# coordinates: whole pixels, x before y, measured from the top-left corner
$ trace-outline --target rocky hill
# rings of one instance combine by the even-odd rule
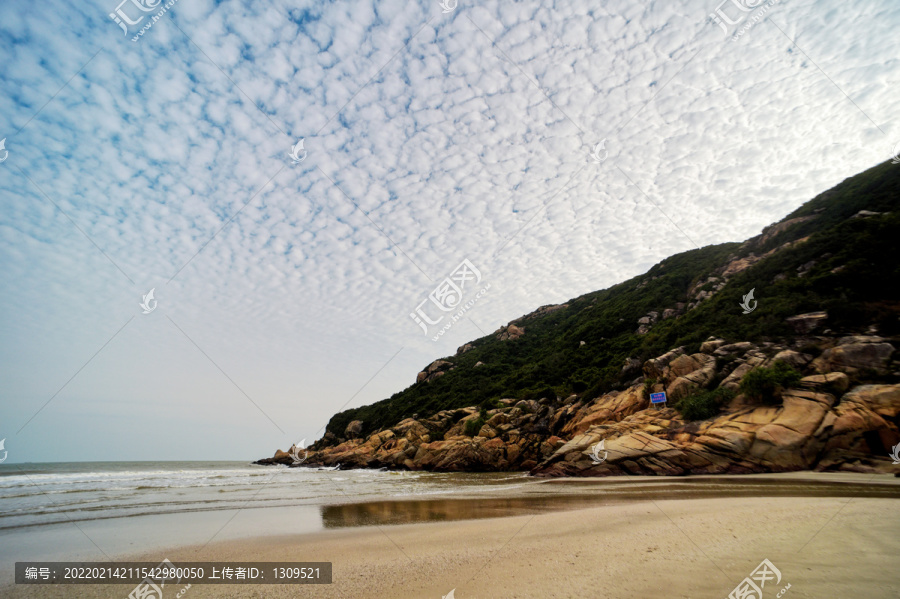
[[[895,254],[900,231],[900,166],[885,163],[847,180],[810,201],[748,242],[705,247],[669,257],[638,278],[553,306],[545,306],[425,367],[410,387],[381,402],[336,414],[301,464],[455,471],[528,470],[540,475],[672,474],[779,471],[804,469],[874,471],[894,469],[889,453],[900,437],[900,363],[893,357],[900,337],[900,269]],[[669,403],[662,410],[650,405],[649,393],[666,391]],[[256,462],[294,464],[289,451]]]

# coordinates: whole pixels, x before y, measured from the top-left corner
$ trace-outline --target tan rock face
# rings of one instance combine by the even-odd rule
[[[821,326],[826,322],[828,317],[827,312],[821,311],[792,316],[785,320],[798,334],[806,334]]]
[[[568,436],[580,434],[592,426],[611,420],[616,422],[648,406],[650,401],[644,397],[642,385],[636,385],[620,392],[611,392],[576,410],[566,426],[562,430],[562,434]]]
[[[506,413],[498,412],[491,417],[485,424],[495,427],[509,423],[509,417]]]
[[[643,368],[644,375],[648,378],[653,379],[658,379],[662,378],[665,368],[676,358],[684,353],[684,348],[677,348],[666,353],[659,357],[645,361]]]
[[[886,418],[895,419],[900,415],[900,385],[863,385],[854,388],[842,397],[841,404],[845,409],[850,409],[862,412],[869,411]]]
[[[785,392],[783,396],[783,408],[772,422],[797,432],[805,437],[809,437],[814,433],[835,400],[834,396],[809,391],[792,389]]]
[[[354,420],[349,423],[345,429],[344,436],[348,438],[352,438],[360,435],[363,429],[363,422],[358,420]]]
[[[861,344],[870,343],[884,343],[885,339],[879,336],[867,335],[857,335],[853,336],[847,336],[839,339],[837,345]]]
[[[416,445],[408,437],[424,438],[422,424],[409,418],[391,430],[377,432],[364,441],[359,438],[311,455],[311,464],[340,464],[344,467],[388,467],[445,471],[470,471],[536,467],[533,472],[543,476],[563,475],[660,474],[785,471],[798,469],[846,467],[846,455],[888,468],[887,452],[879,458],[872,458],[880,444],[900,442],[895,422],[900,412],[900,385],[869,385],[853,388],[836,404],[834,395],[799,388],[786,391],[783,406],[752,406],[718,416],[709,422],[684,423],[675,409],[649,410],[638,385],[621,392],[610,393],[587,405],[575,408],[575,416],[561,436],[511,435],[485,424],[474,439],[462,436]],[[591,446],[604,439],[608,458],[598,466],[590,457]],[[498,412],[490,419],[497,423],[509,418],[506,413]]]
[[[430,374],[440,370],[446,370],[453,365],[451,362],[443,360],[437,360],[433,362],[426,368],[426,372]]]
[[[779,223],[776,223],[763,229],[763,233],[759,241],[760,245],[764,244],[775,236],[797,224],[807,221],[816,217],[814,214],[810,216],[803,216],[785,220]]]
[[[704,342],[700,347],[700,352],[706,354],[712,353],[713,352],[720,347],[725,344],[724,340],[715,338],[711,338]]]
[[[834,396],[809,390],[791,389],[784,393],[784,405],[779,407],[757,406],[722,415],[707,423],[679,423],[674,420],[668,428],[669,444],[647,443],[646,434],[657,424],[647,420],[649,411],[640,411],[618,422],[589,429],[585,435],[571,441],[533,472],[547,477],[557,475],[644,473],[670,474],[712,472],[756,472],[839,467],[846,468],[846,452],[872,465],[863,467],[889,469],[889,461],[871,446],[874,438],[881,444],[900,442],[896,426],[889,423],[900,414],[900,385],[867,385],[853,389],[836,405]],[[606,439],[606,447],[614,449],[600,471],[572,456],[583,453],[588,446],[602,438]]]
[[[701,362],[692,356],[680,355],[670,362],[665,371],[666,378],[672,377],[676,378],[681,377],[694,371],[701,367]]]
[[[739,342],[721,346],[713,352],[716,356],[737,355],[742,355],[752,350],[756,349],[756,347],[753,343],[747,342]]]
[[[699,388],[698,384],[683,377],[678,377],[666,388],[667,398],[670,401],[675,402],[689,395]]]
[[[808,364],[813,358],[811,355],[798,352],[791,350],[784,350],[773,356],[773,361],[782,361],[796,368],[802,368]]]
[[[429,433],[429,430],[420,422],[411,418],[409,418],[402,421],[393,429],[396,435],[404,438],[411,442],[418,443]]]
[[[688,374],[684,378],[702,388],[706,388],[712,381],[716,375],[716,371],[714,367],[704,367]]]
[[[895,348],[889,343],[882,342],[880,343],[847,343],[827,350],[820,356],[813,361],[811,366],[820,373],[839,371],[850,374],[854,374],[862,370],[868,369],[880,374],[886,374],[888,365]]]
[[[807,374],[795,388],[784,390],[780,405],[761,405],[740,394],[708,420],[688,422],[673,407],[650,408],[644,381],[590,400],[578,395],[537,401],[506,398],[490,411],[474,437],[464,435],[466,424],[481,417],[479,407],[444,410],[421,419],[411,417],[362,438],[364,422],[356,420],[346,426],[343,441],[331,433],[317,443],[303,466],[339,465],[343,468],[402,468],[415,470],[464,471],[529,470],[540,476],[600,476],[619,474],[743,473],[811,469],[827,470],[844,469],[867,472],[894,471],[888,456],[890,446],[900,443],[900,384],[860,385],[849,390],[854,371],[815,371],[836,365],[862,371],[888,368],[894,346],[877,336],[844,337],[811,363],[806,355],[766,343],[725,343],[708,339],[705,349],[725,358],[721,362],[731,368],[738,364],[720,386],[735,389],[746,372],[779,359],[795,364]],[[688,356],[680,347],[642,364],[644,375],[657,380],[651,390],[667,390],[671,405],[695,390],[706,388],[729,371],[717,371],[715,356],[702,352]],[[449,361],[437,360],[422,372],[430,377],[454,367]],[[596,465],[590,449],[603,439],[608,458]],[[280,451],[258,463],[292,464],[290,454]]]
[[[478,437],[483,437],[488,439],[492,439],[497,436],[497,432],[488,424],[483,425],[478,433]]]
[[[442,376],[455,367],[454,363],[444,360],[436,360],[426,367],[426,369],[418,373],[416,380],[417,383],[426,382],[430,382]]]
[[[521,327],[511,324],[509,326],[501,330],[500,334],[498,335],[498,339],[502,341],[519,339],[518,338],[525,334],[525,327]]]
[[[745,363],[735,368],[722,382],[720,386],[724,388],[736,391],[738,390],[741,380],[753,367],[752,365]]]
[[[800,384],[805,387],[816,390],[832,390],[838,393],[843,393],[848,389],[850,382],[849,377],[843,373],[829,373],[821,375],[813,375],[802,378]]]
[[[728,278],[750,267],[761,259],[752,253],[745,257],[733,260],[728,263],[722,274],[724,277]]]

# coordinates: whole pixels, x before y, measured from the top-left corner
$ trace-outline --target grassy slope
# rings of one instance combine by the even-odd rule
[[[392,425],[416,412],[421,418],[441,410],[482,404],[488,406],[501,397],[538,398],[553,393],[562,397],[574,392],[594,397],[623,384],[620,374],[625,357],[651,358],[682,344],[694,351],[700,342],[713,334],[731,341],[787,338],[793,335],[783,319],[800,313],[827,309],[831,330],[858,330],[875,321],[883,334],[897,334],[900,311],[900,267],[896,254],[900,232],[900,166],[886,162],[849,179],[801,206],[783,220],[806,216],[815,218],[796,224],[762,244],[758,237],[743,244],[727,243],[672,255],[642,275],[605,290],[593,292],[569,301],[567,308],[521,321],[527,333],[516,341],[500,341],[492,334],[472,342],[474,349],[449,359],[458,367],[432,382],[415,384],[385,400],[335,414],[326,429],[340,437],[350,420],[363,420],[366,433]],[[735,276],[714,297],[680,317],[657,322],[647,335],[635,335],[637,319],[652,310],[661,311],[687,299],[687,291],[735,256],[760,255],[787,242],[808,236],[808,241],[780,251]],[[737,304],[752,287],[759,307],[749,315],[743,315]],[[893,213],[876,217],[849,219],[860,210]],[[796,277],[798,267],[815,259],[817,263],[804,277]],[[788,278],[774,283],[775,275],[788,272]],[[830,271],[840,265],[845,267],[835,274]],[[479,360],[484,366],[473,368]]]

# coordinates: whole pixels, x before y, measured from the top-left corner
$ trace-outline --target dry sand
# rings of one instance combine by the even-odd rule
[[[781,596],[790,599],[884,599],[900,597],[900,574],[895,563],[900,551],[900,506],[896,499],[862,498],[742,498],[640,501],[561,512],[465,521],[348,528],[295,537],[283,536],[207,545],[204,549],[183,547],[145,557],[148,562],[167,557],[177,564],[190,561],[332,561],[334,581],[332,585],[195,585],[184,594],[184,599],[277,597],[366,598],[441,598],[455,588],[455,599],[524,598],[597,598],[608,599],[699,598],[722,599],[766,557],[782,572],[781,585],[767,584],[763,597],[770,599],[790,583],[790,588]],[[11,594],[16,597],[127,597],[131,586],[19,586]]]

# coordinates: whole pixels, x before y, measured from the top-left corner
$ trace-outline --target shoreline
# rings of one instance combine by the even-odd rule
[[[380,505],[415,505],[443,502],[488,504],[492,502],[520,502],[519,506],[510,506],[510,515],[532,503],[538,508],[556,511],[586,507],[606,501],[632,501],[639,498],[663,499],[667,498],[684,499],[755,497],[843,497],[851,494],[863,497],[900,497],[900,477],[885,473],[792,471],[775,473],[707,474],[679,476],[619,475],[596,477],[567,477],[545,478],[522,475],[520,481],[500,490],[482,491],[477,486],[454,492],[437,492],[407,495],[397,495],[387,498],[370,495],[330,497],[323,502],[308,501],[271,507],[245,506],[239,511],[260,510],[271,513],[281,510],[321,510],[322,521],[320,528],[340,528],[366,525],[350,521],[342,522],[326,512]],[[233,507],[195,508],[174,512],[152,512],[120,515],[112,514],[65,521],[37,522],[12,526],[0,526],[0,535],[78,524],[127,522],[164,517],[199,517],[203,515],[235,511]],[[445,518],[453,520],[478,519],[486,517],[478,514],[477,508],[470,516]],[[411,514],[408,523],[430,521],[427,516]],[[382,524],[393,524],[397,522],[387,521]],[[711,483],[723,485],[714,488]]]
[[[598,595],[611,598],[724,597],[764,559],[769,559],[792,585],[786,598],[863,596],[877,599],[900,595],[900,575],[895,573],[891,556],[900,554],[900,520],[893,515],[899,505],[895,498],[859,497],[848,487],[848,493],[835,497],[711,497],[680,499],[632,499],[571,508],[476,519],[337,527],[306,533],[251,536],[199,545],[170,545],[168,549],[129,555],[136,561],[269,561],[332,561],[334,584],[310,586],[270,585],[194,585],[185,597],[365,597],[369,598],[442,597],[454,588],[456,599],[496,597],[566,597]],[[125,597],[132,590],[122,585],[93,585],[78,587],[21,585],[5,592],[14,597]],[[824,476],[834,482],[900,489],[900,481],[884,475],[832,474]],[[805,483],[823,480],[817,472],[787,475],[746,475],[760,482],[771,479]],[[538,485],[568,497],[566,480]],[[522,500],[522,488],[492,498],[503,500]],[[606,479],[572,481],[594,485],[622,483]],[[344,505],[365,511],[370,502]],[[256,510],[244,510],[244,517],[252,521]]]

